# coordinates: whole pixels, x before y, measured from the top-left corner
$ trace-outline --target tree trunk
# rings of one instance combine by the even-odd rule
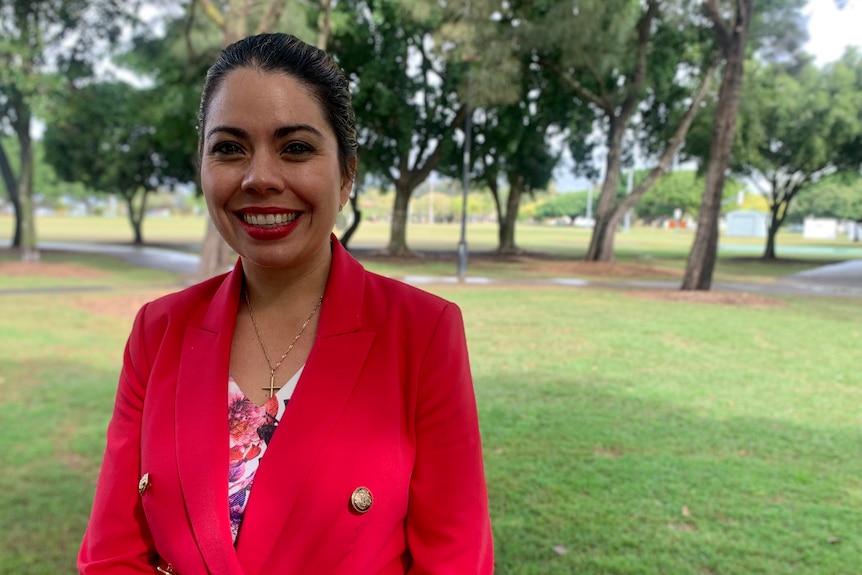
[[[133,245],[138,246],[143,245],[142,226],[146,210],[147,192],[132,191],[131,193],[123,194],[123,196],[126,201],[129,221],[133,232]],[[138,193],[142,193],[140,203],[140,207],[136,210],[135,203],[135,199]]]
[[[726,61],[721,84],[706,174],[705,188],[700,210],[696,234],[688,259],[681,290],[709,290],[717,257],[718,235],[718,226],[725,175],[735,134],[735,127],[739,104],[744,66],[745,49],[754,0],[739,0],[734,21],[730,27],[726,27],[718,14],[716,3],[711,1],[704,3],[708,14],[713,20],[716,34]]]
[[[390,233],[390,240],[386,250],[387,254],[395,256],[409,256],[414,254],[407,248],[406,236],[406,232],[408,212],[410,197],[413,190],[400,179],[395,185],[395,194]]]
[[[318,15],[317,28],[317,35],[316,46],[322,50],[327,50],[328,43],[331,32],[331,24],[332,0],[320,0],[321,13]]]
[[[8,157],[4,148],[0,145],[0,172],[6,188],[9,199],[13,207],[14,221],[13,237],[11,243],[11,248],[19,248],[21,243],[21,229],[22,225],[21,208],[18,193],[18,182],[11,167]]]
[[[608,244],[606,236],[615,232],[611,222],[618,184],[621,165],[622,132],[624,124],[615,118],[611,123],[608,138],[608,150],[606,162],[606,171],[596,211],[594,227],[586,257],[586,261],[613,261],[614,253],[605,249]],[[613,237],[609,244],[613,246]]]
[[[763,259],[773,261],[777,259],[775,247],[776,243],[775,239],[780,226],[780,224],[776,225],[774,218],[773,218],[768,227],[766,244],[763,256]]]
[[[18,109],[21,115],[16,122],[16,130],[20,147],[20,162],[21,168],[18,180],[17,194],[20,202],[21,226],[21,260],[25,262],[38,262],[40,258],[37,243],[35,225],[35,218],[32,194],[34,167],[34,157],[30,132],[30,111],[22,101]]]
[[[203,242],[201,249],[201,260],[198,272],[198,279],[203,280],[214,276],[228,270],[232,262],[232,250],[223,239],[215,227],[210,217],[207,217],[207,227]]]
[[[595,223],[586,257],[587,261],[612,261],[614,257],[612,237],[609,241],[606,235],[615,233],[615,225],[611,222],[621,167],[622,143],[625,130],[643,96],[643,91],[648,71],[648,55],[654,20],[658,13],[660,3],[655,0],[649,0],[637,24],[637,46],[635,54],[635,68],[623,102],[619,107],[608,101],[599,104],[604,110],[609,122],[609,130],[607,140],[608,151],[606,161],[605,177],[600,194],[595,217]],[[611,245],[611,252],[606,249],[607,245]]]
[[[360,190],[356,189],[349,199],[354,216],[352,223],[339,240],[342,245],[347,249],[350,240],[357,230],[360,224],[362,216],[362,212],[359,208],[359,204],[358,199]]]
[[[506,204],[506,210],[499,222],[499,238],[498,253],[505,255],[511,255],[519,252],[515,242],[516,223],[520,205],[520,199],[523,193],[524,185],[524,180],[523,176],[518,175],[510,179],[510,188]]]

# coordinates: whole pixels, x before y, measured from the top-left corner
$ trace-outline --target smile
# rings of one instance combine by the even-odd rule
[[[297,219],[301,213],[294,213],[260,214],[243,213],[242,217],[245,223],[255,226],[267,227],[283,225],[290,223]]]

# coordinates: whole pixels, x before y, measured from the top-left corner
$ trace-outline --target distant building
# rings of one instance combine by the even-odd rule
[[[739,210],[730,212],[725,215],[725,235],[731,237],[745,237],[766,238],[769,221],[769,216],[764,213],[752,210]]]
[[[820,239],[833,240],[837,238],[838,230],[838,220],[834,218],[819,218],[809,217],[804,219],[803,226],[803,237],[806,239]]]

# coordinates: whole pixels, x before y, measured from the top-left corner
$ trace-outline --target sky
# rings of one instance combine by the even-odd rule
[[[854,45],[862,47],[862,35],[860,31],[862,27],[862,0],[849,0],[848,5],[842,10],[837,9],[835,0],[810,0],[804,13],[809,17],[808,25],[809,39],[805,49],[816,57],[816,64],[822,65],[839,59],[848,45]]]
[[[837,9],[835,0],[810,0],[803,12],[808,18],[809,39],[805,50],[815,56],[815,63],[819,66],[838,60],[848,45],[856,45],[862,49],[862,0],[849,0],[847,6],[842,10]],[[589,186],[589,182],[572,176],[570,166],[559,166],[555,173],[555,180],[559,191],[582,190]]]

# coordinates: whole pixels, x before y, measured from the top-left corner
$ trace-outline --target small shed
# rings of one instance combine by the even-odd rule
[[[767,234],[769,220],[769,216],[764,213],[752,210],[736,210],[726,214],[725,219],[726,224],[725,235],[731,237],[748,237],[765,238]]]
[[[803,228],[803,238],[808,239],[820,239],[833,240],[837,238],[838,224],[837,219],[831,218],[821,218],[809,217],[804,219]]]

